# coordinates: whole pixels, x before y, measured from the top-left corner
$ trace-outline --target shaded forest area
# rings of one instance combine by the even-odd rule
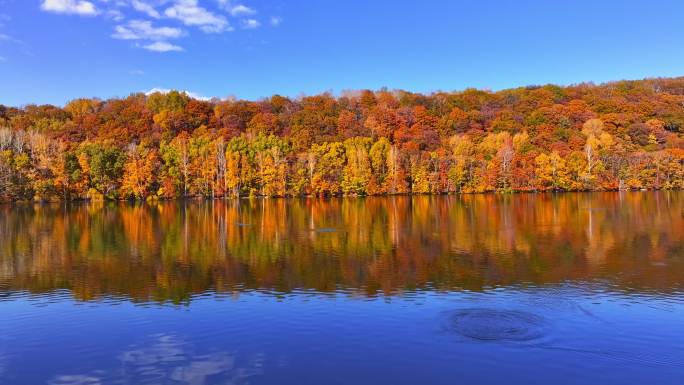
[[[196,100],[181,92],[135,94],[123,99],[75,99],[64,106],[30,105],[19,108],[0,106],[0,200],[153,199],[189,197],[377,195],[415,193],[464,193],[534,191],[570,191],[636,189],[675,189],[684,188],[684,77],[567,86],[531,86],[494,92],[472,89],[452,93],[440,92],[426,95],[402,91],[348,91],[336,97],[329,93],[292,99],[276,95],[259,101],[233,100]]]

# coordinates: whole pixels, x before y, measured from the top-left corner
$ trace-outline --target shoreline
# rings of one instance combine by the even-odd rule
[[[95,199],[83,198],[64,200],[20,200],[0,201],[0,205],[23,204],[101,203],[128,203],[135,204],[140,203],[194,201],[199,202],[226,201],[259,200],[275,199],[280,200],[313,199],[383,198],[402,197],[416,197],[420,196],[429,197],[454,196],[475,196],[490,195],[494,196],[535,195],[549,194],[554,195],[600,193],[628,193],[651,192],[679,192],[684,191],[681,187],[670,189],[625,189],[603,190],[561,190],[529,191],[523,190],[519,191],[499,192],[494,191],[478,192],[418,193],[406,193],[359,195],[338,194],[328,195],[317,195],[311,194],[294,196],[290,195],[280,196],[250,195],[221,197],[212,197],[192,196],[167,198],[163,197],[158,197],[143,199]]]

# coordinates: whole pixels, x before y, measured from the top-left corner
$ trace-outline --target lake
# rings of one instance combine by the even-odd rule
[[[0,384],[40,384],[532,384],[684,384],[684,192],[613,192],[595,193],[386,197],[323,199],[245,199],[237,201],[188,201],[141,204],[101,203],[62,205],[0,205]]]

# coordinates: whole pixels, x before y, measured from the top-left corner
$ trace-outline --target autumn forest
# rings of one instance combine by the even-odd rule
[[[229,99],[197,100],[181,92],[134,94],[122,99],[76,99],[61,107],[49,105],[29,105],[19,108],[0,105],[0,201],[38,200],[170,199],[180,197],[315,196],[542,191],[574,191],[636,189],[681,189],[684,185],[684,77],[567,86],[531,86],[494,92],[472,89],[452,93],[438,92],[427,95],[403,91],[367,90],[289,98],[277,95],[258,101]]]

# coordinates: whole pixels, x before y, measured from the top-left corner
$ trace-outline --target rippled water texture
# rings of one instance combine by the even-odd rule
[[[286,199],[197,202],[164,202],[156,204],[0,205],[0,384],[56,384],[60,385],[137,384],[684,384],[684,192],[633,193],[491,195],[333,199]]]
[[[462,335],[476,340],[493,341],[528,341],[543,337],[544,318],[532,313],[514,310],[507,310],[480,308],[480,309],[464,309],[456,311],[450,316],[450,324],[448,328]]]

